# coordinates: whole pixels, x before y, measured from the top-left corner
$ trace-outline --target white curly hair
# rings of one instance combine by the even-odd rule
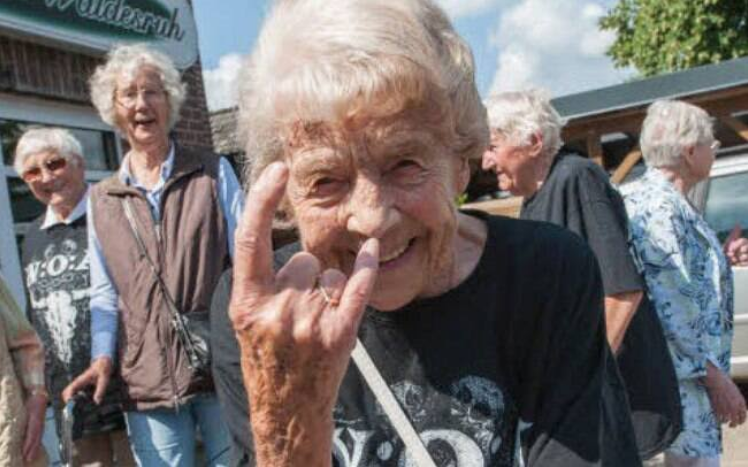
[[[531,89],[522,91],[501,93],[490,96],[486,101],[488,112],[489,127],[492,133],[497,135],[516,145],[522,145],[530,143],[532,136],[538,133],[542,135],[543,150],[544,156],[554,157],[563,145],[561,132],[565,122],[552,105],[550,101],[550,93],[542,89]]]
[[[710,144],[714,140],[713,131],[713,120],[705,110],[692,104],[676,100],[657,100],[649,106],[640,137],[640,143],[643,158],[648,166],[674,168],[679,166],[682,160],[685,149],[700,144]]]
[[[89,82],[92,102],[97,109],[102,119],[111,126],[116,127],[114,102],[117,80],[123,76],[133,78],[142,67],[147,66],[156,70],[166,93],[169,106],[169,129],[173,128],[178,120],[181,108],[186,98],[187,88],[171,59],[164,54],[151,48],[145,44],[117,45],[108,53],[106,62],[97,67]]]
[[[25,161],[28,157],[47,151],[52,152],[76,164],[84,164],[83,150],[81,144],[70,131],[60,128],[51,128],[35,127],[24,132],[18,141],[15,149],[14,162],[13,166],[18,175],[22,174]]]
[[[294,125],[320,123],[344,124],[359,118],[394,117],[416,109],[427,109],[423,124],[447,128],[444,138],[453,154],[465,158],[478,159],[489,140],[484,108],[475,85],[473,57],[469,47],[453,28],[444,12],[431,0],[277,0],[262,29],[255,50],[245,62],[239,76],[239,128],[248,159],[249,180],[255,179],[265,166],[283,156],[285,133]]]

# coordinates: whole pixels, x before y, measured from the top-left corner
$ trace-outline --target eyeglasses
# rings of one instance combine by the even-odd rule
[[[712,151],[716,151],[721,147],[721,143],[719,140],[715,140],[711,143],[710,148]]]
[[[68,163],[67,159],[60,157],[56,157],[42,162],[41,165],[28,168],[22,172],[21,177],[25,182],[30,183],[40,180],[42,176],[42,167],[48,171],[48,172],[55,173],[64,169]]]
[[[149,103],[160,101],[165,98],[165,91],[161,88],[144,88],[140,89],[130,89],[120,92],[119,91],[115,92],[115,99],[119,104],[128,109],[132,109],[136,106],[139,96],[142,96],[143,100]]]

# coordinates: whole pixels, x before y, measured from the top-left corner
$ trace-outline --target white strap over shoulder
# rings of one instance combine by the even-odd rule
[[[352,353],[352,357],[359,370],[385,412],[389,418],[391,423],[403,442],[409,454],[415,462],[416,467],[437,467],[422,440],[417,433],[368,353],[361,342],[358,340]]]

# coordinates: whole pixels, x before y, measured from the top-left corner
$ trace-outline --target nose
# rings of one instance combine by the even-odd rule
[[[55,176],[52,171],[46,168],[46,167],[42,167],[44,168],[41,168],[41,174],[40,178],[41,182],[45,183],[50,181],[54,179]]]
[[[358,176],[348,203],[348,217],[346,225],[348,231],[355,233],[365,238],[382,238],[387,231],[400,221],[400,213],[393,205],[392,197],[379,181],[363,176]]]

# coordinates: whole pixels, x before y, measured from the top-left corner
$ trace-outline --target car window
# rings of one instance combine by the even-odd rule
[[[724,241],[736,224],[740,225],[743,229],[743,234],[748,236],[748,172],[740,172],[712,178],[709,185],[705,207],[705,218],[710,225],[717,233],[720,241]]]

